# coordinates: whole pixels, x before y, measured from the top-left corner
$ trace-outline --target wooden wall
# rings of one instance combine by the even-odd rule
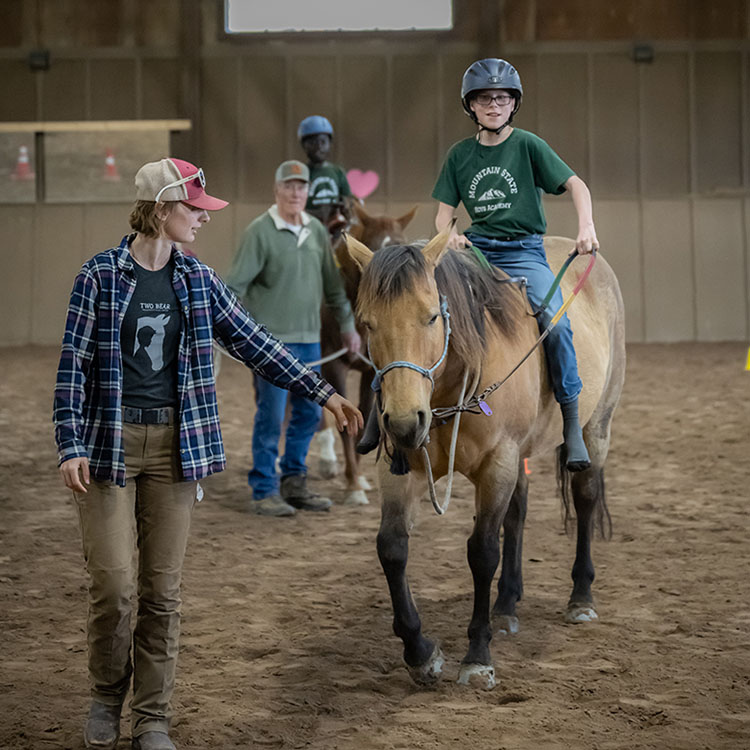
[[[203,230],[196,251],[220,271],[227,269],[242,227],[269,205],[273,170],[282,159],[304,156],[295,139],[296,124],[308,113],[326,114],[336,126],[335,159],[347,167],[376,170],[382,185],[367,203],[370,210],[398,214],[419,203],[411,237],[429,236],[435,209],[429,195],[446,148],[473,131],[459,104],[460,77],[466,66],[489,48],[512,60],[522,74],[526,95],[516,123],[545,137],[591,186],[602,249],[619,274],[626,302],[629,341],[748,339],[750,335],[750,1],[746,0],[522,0],[491,3],[481,0],[457,0],[456,31],[442,36],[337,38],[226,40],[221,31],[221,0],[5,0],[0,6],[0,75],[6,95],[0,99],[0,121],[191,117],[195,130],[173,139],[173,153],[203,165],[212,192],[233,202]],[[0,282],[1,344],[58,343],[71,282],[82,261],[118,241],[127,228],[128,205],[0,205],[5,271]],[[546,200],[550,233],[574,234],[576,221],[568,197]],[[31,73],[25,57],[35,47],[51,50],[50,70]],[[653,46],[653,62],[637,63],[632,60],[633,42],[646,39]],[[482,28],[488,18],[497,20],[497,28]]]

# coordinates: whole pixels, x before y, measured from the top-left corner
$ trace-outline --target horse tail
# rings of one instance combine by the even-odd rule
[[[589,491],[593,494],[594,506],[592,512],[592,524],[594,529],[598,531],[602,539],[609,540],[612,536],[612,521],[606,499],[605,482],[603,468],[593,468],[589,470],[594,474],[589,481],[593,484]],[[558,490],[561,496],[563,515],[563,524],[567,534],[571,534],[575,526],[574,519],[574,513],[571,509],[571,500],[574,496],[573,481],[573,474],[566,468],[567,458],[565,445],[561,444],[557,449],[557,461],[556,474]]]

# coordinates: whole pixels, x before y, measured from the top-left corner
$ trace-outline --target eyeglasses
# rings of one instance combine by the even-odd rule
[[[506,94],[491,95],[487,94],[478,94],[474,99],[481,107],[488,107],[493,102],[497,102],[498,105],[503,106],[507,105],[514,97],[510,95]]]
[[[196,179],[199,180],[201,187],[205,189],[206,182],[203,170],[199,167],[197,173],[187,176],[166,185],[160,189],[155,198],[155,202],[159,202],[161,195],[167,190],[184,184]]]

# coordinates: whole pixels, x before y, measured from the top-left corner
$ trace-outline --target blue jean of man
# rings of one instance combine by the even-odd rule
[[[467,232],[465,237],[480,250],[490,263],[500,268],[511,276],[524,276],[527,280],[527,295],[533,310],[538,311],[555,278],[548,264],[544,248],[542,235],[531,235],[513,240],[498,240]],[[562,405],[576,400],[582,388],[582,383],[579,377],[571,327],[567,314],[564,314],[543,342],[550,378],[556,401]],[[563,304],[562,292],[558,288],[544,313],[538,320],[540,332],[545,328]]]
[[[291,413],[285,436],[285,450],[280,462],[281,476],[306,475],[306,462],[309,446],[319,424],[322,408],[316,403],[272,385],[256,374],[254,380],[256,399],[256,410],[252,440],[253,467],[248,474],[248,482],[252,489],[254,499],[258,500],[279,492],[280,478],[276,469],[280,438],[288,399],[291,407]],[[313,362],[320,358],[320,343],[285,343],[286,347],[302,362]],[[320,373],[320,366],[315,366],[314,370]]]

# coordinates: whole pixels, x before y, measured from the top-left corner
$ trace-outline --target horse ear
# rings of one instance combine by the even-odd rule
[[[415,215],[418,209],[418,205],[415,205],[411,210],[396,220],[396,224],[397,222],[403,231],[410,222],[411,222]]]
[[[448,241],[451,235],[455,222],[455,218],[446,228],[437,235],[423,248],[422,252],[425,259],[428,263],[435,267],[439,264],[443,256],[448,249]]]
[[[363,224],[367,222],[371,217],[364,207],[358,199],[354,199],[351,204],[353,210],[357,217]]]
[[[362,243],[357,240],[349,234],[344,235],[348,251],[350,256],[362,271],[369,263],[373,256],[373,252]]]

